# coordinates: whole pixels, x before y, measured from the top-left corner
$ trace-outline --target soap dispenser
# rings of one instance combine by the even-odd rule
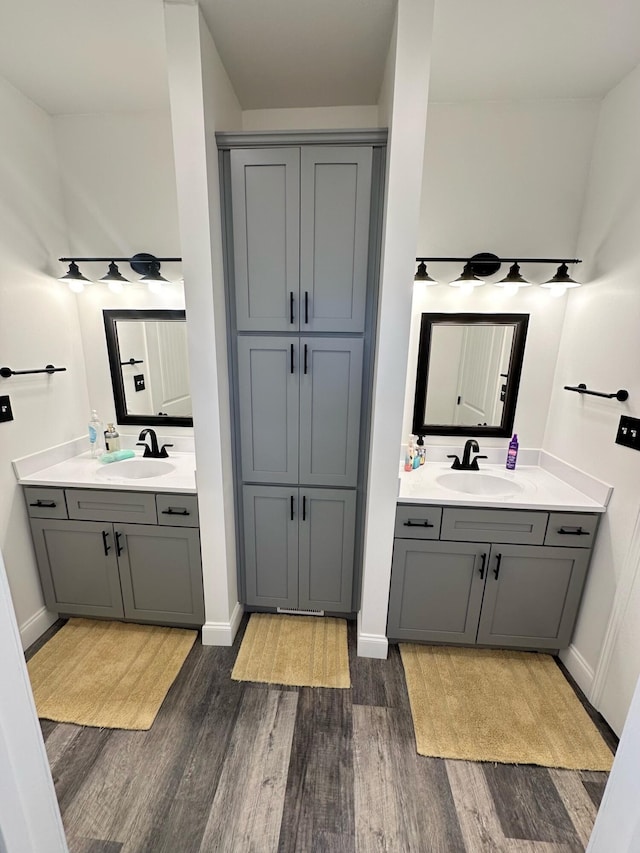
[[[119,434],[115,428],[113,423],[109,423],[104,434],[107,452],[112,452],[120,450],[120,439]]]

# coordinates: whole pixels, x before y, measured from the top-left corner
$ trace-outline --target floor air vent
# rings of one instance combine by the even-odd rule
[[[324,616],[324,610],[308,610],[286,609],[278,607],[276,611],[280,614],[295,615],[317,616],[321,617]]]

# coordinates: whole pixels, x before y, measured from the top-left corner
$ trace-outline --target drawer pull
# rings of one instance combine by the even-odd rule
[[[410,519],[402,523],[408,527],[417,527],[432,528],[435,526],[427,520],[421,521],[414,521]]]
[[[560,527],[557,532],[560,535],[590,535],[590,532],[583,530],[581,526],[571,528]]]
[[[496,557],[496,566],[494,570],[494,575],[496,580],[498,579],[500,571],[502,556],[499,552]]]
[[[55,501],[49,500],[41,500],[39,499],[35,502],[30,504],[31,507],[48,508],[55,508],[57,505]]]
[[[487,555],[488,554],[485,553],[481,554],[481,561],[482,561],[480,570],[479,571],[480,577],[483,581],[485,575],[486,563]]]
[[[289,298],[289,304],[290,320],[290,324],[294,324],[294,293],[290,291]]]
[[[187,516],[191,514],[186,508],[176,507],[169,507],[168,509],[161,512],[161,514],[174,515]]]
[[[108,556],[111,549],[109,545],[108,546],[108,541],[107,539],[108,535],[107,531],[102,531],[102,535],[104,552],[105,556]]]

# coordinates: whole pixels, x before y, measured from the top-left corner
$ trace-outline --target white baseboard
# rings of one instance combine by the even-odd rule
[[[231,646],[237,633],[244,610],[243,606],[239,603],[236,603],[229,622],[212,622],[208,621],[203,625],[202,632],[202,643],[206,646]]]
[[[25,650],[35,642],[57,619],[59,616],[43,607],[22,624],[19,629],[23,650]]]
[[[594,678],[594,671],[587,662],[575,646],[572,644],[568,647],[560,652],[560,658],[569,672],[585,695],[590,701]]]

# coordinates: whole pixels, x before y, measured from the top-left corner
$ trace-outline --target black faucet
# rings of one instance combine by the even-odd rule
[[[173,444],[165,444],[159,449],[157,436],[154,430],[150,428],[146,428],[141,431],[137,445],[140,446],[144,446],[145,450],[143,456],[145,458],[168,458],[168,453],[166,448],[173,447]],[[148,434],[151,439],[150,447],[146,441],[146,437]]]
[[[455,460],[451,466],[453,470],[474,471],[479,471],[478,459],[486,459],[487,455],[476,455],[471,461],[471,452],[478,454],[480,449],[478,443],[475,439],[468,439],[464,447],[462,462],[457,455],[448,455],[447,458],[451,458]]]

